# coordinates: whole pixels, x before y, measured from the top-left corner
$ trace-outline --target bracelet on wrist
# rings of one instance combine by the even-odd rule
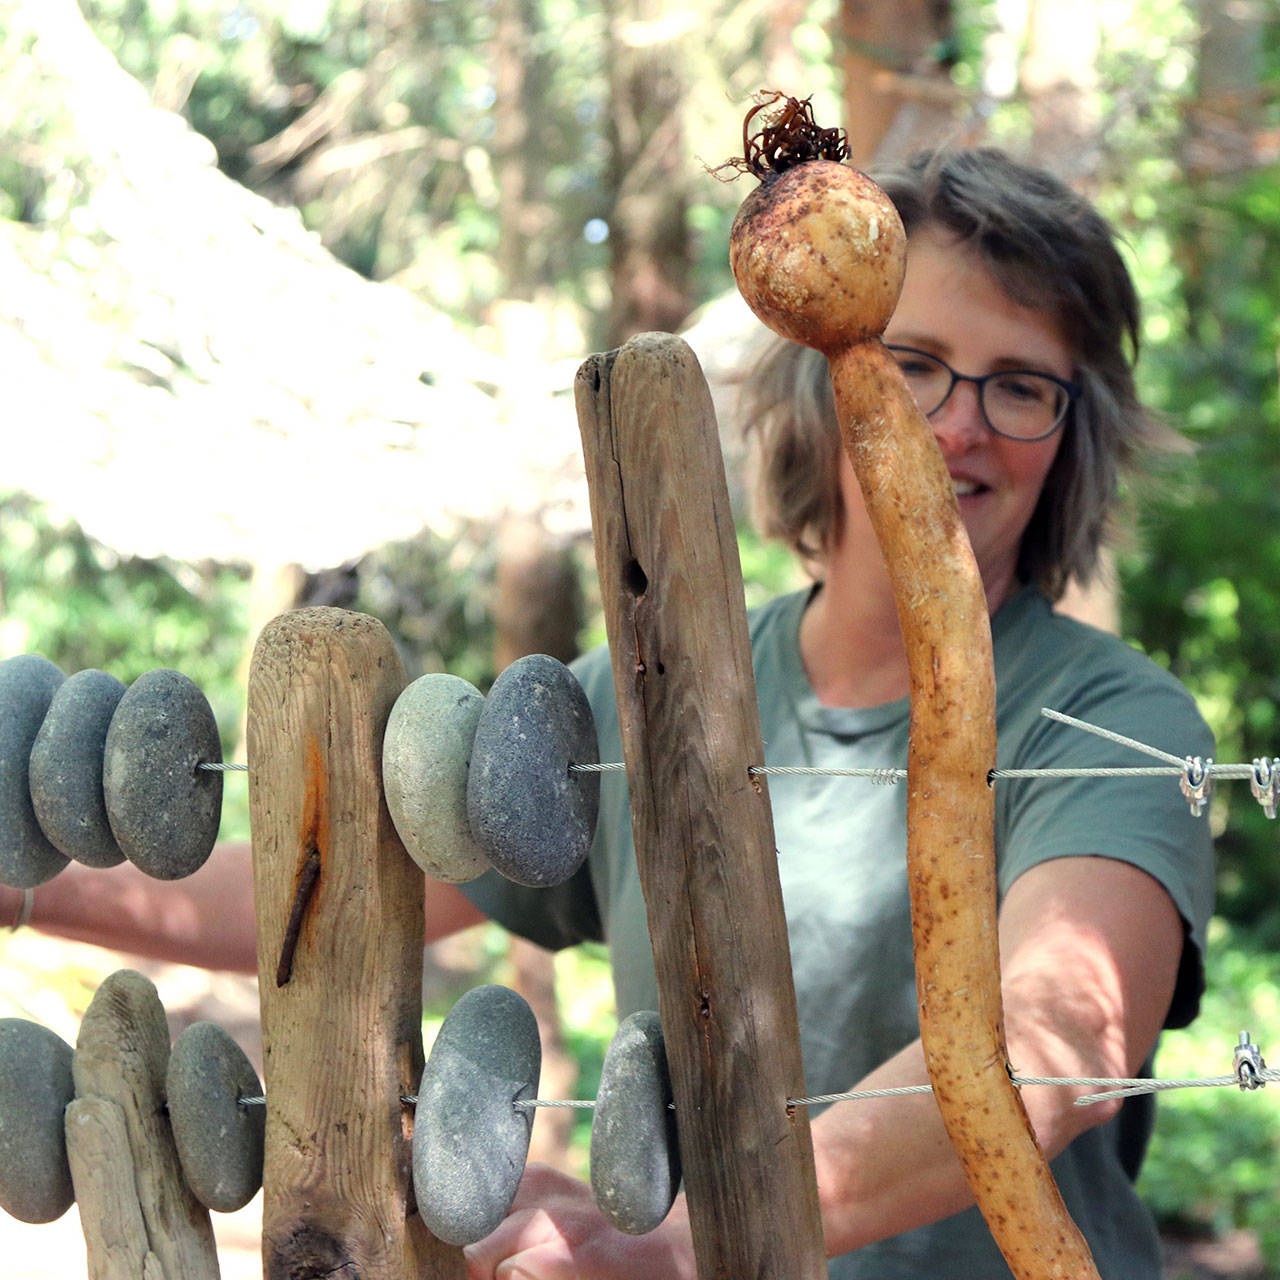
[[[15,933],[28,924],[31,918],[34,901],[34,892],[32,888],[23,889],[17,915],[7,930],[11,933]]]

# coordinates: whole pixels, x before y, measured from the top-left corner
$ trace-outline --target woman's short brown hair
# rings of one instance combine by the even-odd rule
[[[995,147],[932,151],[872,174],[897,206],[908,235],[927,227],[940,227],[973,251],[1012,300],[1052,316],[1071,348],[1081,393],[1063,430],[1065,435],[1021,542],[1018,575],[1057,600],[1070,580],[1089,582],[1110,527],[1122,477],[1143,453],[1176,440],[1138,401],[1132,370],[1139,349],[1139,303],[1111,227],[1091,204],[1048,173],[1016,161]],[[819,565],[837,533],[839,516],[838,463],[839,438],[825,359],[819,353],[773,337],[742,378],[741,422],[753,455],[755,514],[763,532],[786,541],[808,564]]]

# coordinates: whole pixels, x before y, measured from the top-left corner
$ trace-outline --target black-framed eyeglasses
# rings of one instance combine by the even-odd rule
[[[950,397],[957,383],[968,382],[975,386],[984,422],[998,436],[1030,443],[1048,437],[1062,425],[1081,390],[1079,385],[1044,372],[1025,370],[1002,370],[979,376],[958,373],[940,358],[923,351],[905,346],[887,345],[922,412],[928,417],[940,410]]]

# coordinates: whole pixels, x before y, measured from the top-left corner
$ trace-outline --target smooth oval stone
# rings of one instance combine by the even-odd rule
[[[169,1117],[185,1181],[198,1200],[211,1210],[230,1213],[247,1205],[262,1184],[264,1151],[265,1105],[240,1106],[240,1098],[261,1096],[262,1090],[256,1071],[236,1041],[218,1025],[208,1021],[193,1023],[182,1032],[175,1043],[167,1067],[166,1086]]]
[[[445,673],[430,673],[411,683],[399,696],[388,719],[383,748],[384,789],[391,816],[404,845],[419,867],[438,880],[456,883],[472,880],[490,867],[487,855],[472,835],[467,815],[467,774],[476,727],[485,698],[469,682]]]
[[[108,726],[126,688],[122,682],[101,670],[86,670],[73,674],[57,689],[34,743],[30,756],[29,783],[32,802],[41,829],[61,853],[90,867],[104,868],[116,865],[126,860],[110,829],[103,789],[103,762]]]
[[[681,1168],[674,1111],[668,1106],[673,1095],[659,1014],[642,1010],[622,1021],[605,1056],[591,1130],[590,1173],[593,1192],[600,1209],[619,1230],[638,1235],[655,1229],[667,1215],[680,1187]]]
[[[541,1064],[541,1046],[535,1017],[523,997],[501,986],[481,986],[465,994],[448,1014],[433,1045],[419,1087],[412,1144],[413,1178],[418,1208],[427,1227],[444,1242],[463,1246],[483,1238],[500,1224],[513,1200],[526,1164],[534,1111],[513,1108],[513,1101],[535,1097]]]
[[[66,677],[56,665],[39,655],[22,655],[0,662],[0,882],[17,889],[33,888],[49,880],[66,866],[69,861],[46,836],[37,819],[29,790],[29,765],[32,748],[52,700]]]
[[[108,729],[104,759],[104,793],[112,833],[127,858],[147,874],[166,881],[190,875],[205,862],[215,843],[221,814],[222,774],[196,768],[200,762],[221,762],[221,745],[214,715],[204,694],[189,678],[176,671],[164,669],[151,671],[138,678],[122,697]]]
[[[59,1218],[73,1202],[74,1195],[64,1136],[64,1111],[74,1096],[71,1046],[45,1027],[25,1019],[0,1018],[0,1207],[22,1222],[43,1224]]]
[[[498,678],[488,694],[475,732],[467,790],[468,814],[472,831],[496,868],[506,877],[525,886],[545,887],[562,883],[575,872],[587,856],[595,830],[599,799],[599,773],[570,773],[569,764],[599,763],[594,720],[587,698],[575,676],[559,660],[540,654],[517,659]]]

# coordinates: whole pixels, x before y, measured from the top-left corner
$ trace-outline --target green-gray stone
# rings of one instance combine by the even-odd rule
[[[591,1130],[590,1159],[592,1189],[600,1209],[618,1229],[631,1234],[643,1234],[656,1228],[665,1218],[680,1188],[681,1168],[667,1059],[659,1014],[641,1010],[622,1021],[608,1049],[602,1071]]]
[[[429,673],[410,684],[399,696],[389,716],[383,747],[384,790],[392,819],[408,852],[422,869],[438,880],[455,883],[474,879],[490,867],[486,854],[473,837],[467,815],[467,773],[476,728],[485,699],[469,682],[445,673]]]
[[[535,1097],[541,1062],[541,1047],[536,1020],[526,1001],[514,991],[498,986],[479,986],[458,1000],[442,1024],[423,1072],[415,1115],[412,1154],[415,1195],[424,1222],[441,1241],[466,1246],[493,1232],[508,1212],[524,1171],[534,1112],[513,1108],[513,1101]]]
[[[43,832],[62,854],[94,868],[115,866],[126,860],[110,829],[103,788],[103,765],[107,731],[113,715],[125,691],[125,684],[101,670],[86,670],[71,675],[55,692],[30,754],[29,781],[32,803]]]
[[[217,725],[207,699],[195,683],[175,670],[153,670],[138,678],[120,700],[108,730],[104,758],[104,793],[112,832],[125,855],[144,872],[163,881],[185,877],[203,865],[214,846],[221,816],[222,773],[198,769],[199,762],[221,762],[221,746]]]
[[[250,1061],[235,1040],[217,1024],[205,1021],[186,1027],[173,1046],[166,1073],[166,1093],[170,1121],[185,1180],[197,1199],[212,1211],[232,1212],[241,1208],[251,1200],[262,1184],[265,1124],[265,1105],[241,1105],[240,1098],[262,1096],[261,1084]]]
[[[72,1073],[73,1048],[51,1031],[35,1022],[14,1018],[0,1019],[0,1207],[18,1220],[29,1223],[48,1223],[60,1217],[75,1200],[64,1134],[64,1111],[75,1095]]]
[[[580,683],[566,666],[548,655],[534,654],[515,661],[498,677],[487,696],[475,733],[468,779],[467,801],[470,828],[498,871],[516,883],[543,888],[565,882],[585,860],[594,834],[599,802],[599,773],[570,773],[569,765],[599,763],[594,718]]]
[[[56,691],[66,678],[54,663],[38,655],[28,653],[0,662],[0,882],[17,889],[33,888],[49,880],[67,865],[68,859],[51,842],[40,827],[32,802],[29,787],[29,764],[33,745]]]

